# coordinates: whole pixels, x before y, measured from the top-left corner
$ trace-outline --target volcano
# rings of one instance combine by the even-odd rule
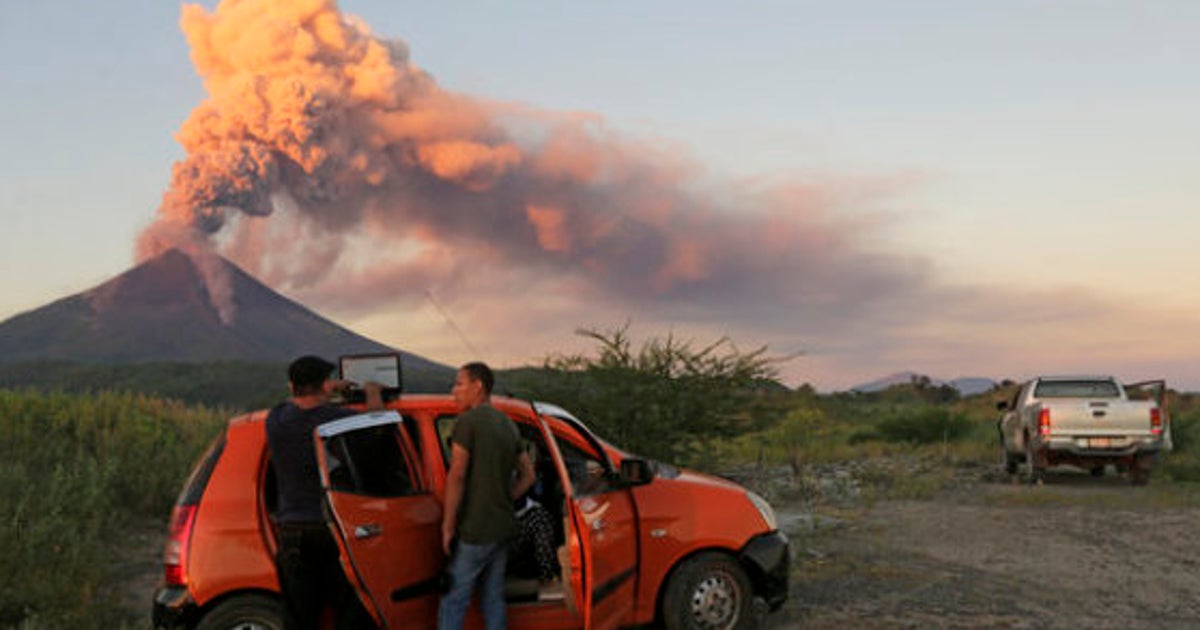
[[[282,363],[303,354],[317,354],[334,360],[339,355],[399,351],[344,328],[272,290],[227,260],[219,259],[229,278],[235,314],[229,323],[222,322],[200,272],[189,256],[174,248],[144,262],[98,286],[0,322],[0,363],[49,360],[85,363],[122,364],[157,362],[200,363],[223,361]],[[400,350],[406,371],[454,374],[451,368]]]

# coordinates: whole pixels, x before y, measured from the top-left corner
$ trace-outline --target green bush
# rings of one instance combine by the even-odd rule
[[[0,627],[116,627],[128,622],[114,598],[112,574],[131,523],[149,518],[163,519],[192,463],[223,424],[214,412],[136,395],[105,392],[94,395],[47,394],[0,390]]]
[[[1200,449],[1200,409],[1191,409],[1173,415],[1171,421],[1171,434],[1175,453],[1197,453]]]
[[[1163,455],[1162,470],[1165,475],[1177,481],[1200,481],[1200,409],[1189,409],[1172,416],[1171,433],[1173,445],[1173,452]]]
[[[973,432],[974,424],[963,414],[953,412],[947,408],[927,407],[919,407],[910,410],[906,409],[888,417],[877,423],[875,427],[875,434],[879,439],[889,442],[917,444],[927,444],[958,441],[966,438]]]
[[[598,343],[595,354],[550,356],[542,369],[505,374],[505,385],[514,386],[534,398],[560,403],[582,419],[600,436],[632,452],[652,458],[703,468],[714,466],[715,443],[767,425],[763,418],[772,412],[757,405],[768,393],[783,389],[773,380],[779,359],[766,356],[765,346],[745,353],[725,337],[702,347],[670,335],[663,338],[652,338],[635,348],[627,326],[610,331],[581,330],[577,333]]]

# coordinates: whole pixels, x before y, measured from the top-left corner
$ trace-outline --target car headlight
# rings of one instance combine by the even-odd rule
[[[779,529],[775,512],[771,505],[763,498],[754,492],[746,491],[746,494],[751,503],[756,507],[770,530],[774,530]]]

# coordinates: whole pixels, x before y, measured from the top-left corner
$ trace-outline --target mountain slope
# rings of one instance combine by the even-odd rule
[[[990,390],[997,386],[997,382],[991,379],[974,377],[966,377],[946,381],[939,379],[929,378],[929,384],[934,387],[949,385],[959,392],[963,396],[969,396],[979,394]],[[899,372],[882,378],[852,387],[850,391],[865,393],[870,393],[882,391],[894,386],[911,384],[915,379],[928,378],[914,372]]]
[[[222,322],[203,279],[192,259],[178,250],[170,250],[98,286],[0,322],[0,363],[46,360],[116,364],[156,362],[202,363],[216,361],[282,362],[303,354],[318,354],[332,359],[344,354],[396,351],[388,347],[344,328],[268,288],[228,261],[219,261],[229,277],[235,313],[228,325]],[[453,369],[401,350],[406,372],[434,371],[452,377]]]

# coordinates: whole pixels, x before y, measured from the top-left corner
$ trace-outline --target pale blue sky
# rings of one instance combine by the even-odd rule
[[[1196,342],[1171,342],[1191,335],[1200,307],[1195,235],[1200,234],[1200,81],[1200,2],[1182,1],[694,2],[415,2],[344,0],[342,11],[362,18],[378,36],[407,41],[415,64],[435,76],[444,88],[479,98],[523,102],[546,110],[595,112],[628,135],[660,138],[685,148],[714,178],[844,178],[899,181],[880,204],[890,225],[870,238],[879,249],[916,256],[944,283],[994,294],[1033,282],[1042,291],[1079,290],[1096,299],[1135,303],[1163,321],[1133,315],[1095,327],[1097,340],[1113,325],[1159,330],[1145,340],[1153,349],[1125,348],[1126,363],[1094,366],[1008,357],[989,367],[970,356],[931,358],[893,338],[873,361],[863,347],[852,357],[813,358],[796,379],[839,387],[907,368],[949,378],[969,373],[1020,377],[1049,367],[1090,371],[1156,372],[1200,387],[1200,368],[1191,367]],[[171,136],[205,94],[178,26],[179,5],[162,1],[50,2],[3,0],[0,4],[0,213],[0,263],[5,271],[0,319],[96,284],[131,265],[133,237],[152,219],[174,162],[184,155]],[[386,338],[368,316],[361,325]]]

